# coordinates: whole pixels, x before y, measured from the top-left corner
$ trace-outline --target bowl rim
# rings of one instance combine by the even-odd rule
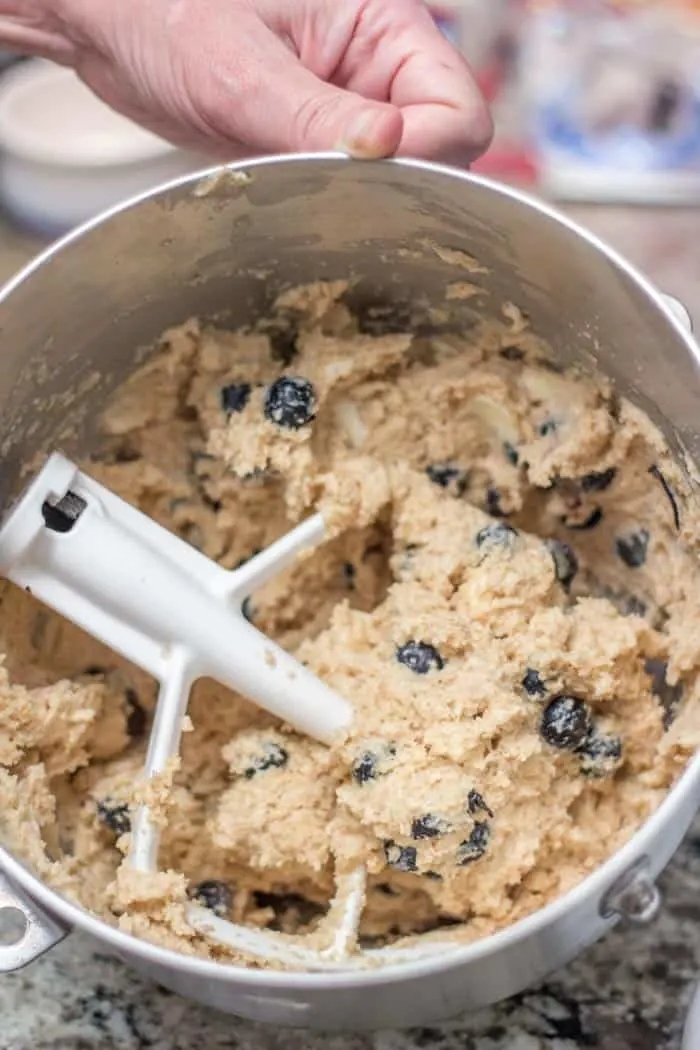
[[[258,970],[232,963],[191,956],[157,945],[112,926],[45,883],[13,855],[0,845],[0,869],[53,917],[83,931],[110,947],[117,955],[218,982],[235,983],[240,986],[294,992],[360,988],[437,975],[491,957],[548,927],[591,900],[601,901],[608,890],[642,858],[654,859],[648,847],[663,834],[664,828],[674,824],[675,811],[686,798],[700,799],[700,750],[696,752],[658,807],[625,844],[571,889],[542,908],[489,936],[445,950],[444,954],[372,968],[326,972]],[[519,206],[531,208],[599,251],[653,303],[699,363],[700,351],[693,338],[653,284],[625,258],[590,231],[532,195],[493,180],[444,165],[408,158],[394,158],[377,161],[357,161],[338,151],[264,156],[211,167],[176,178],[135,196],[89,220],[44,250],[0,289],[0,306],[36,271],[67,247],[122,213],[177,190],[195,188],[222,171],[244,172],[270,165],[322,162],[396,166],[468,182],[498,195]]]
[[[110,108],[86,85],[72,69],[43,58],[30,58],[10,68],[0,79],[0,148],[8,157],[52,169],[79,171],[101,171],[157,162],[177,152],[177,147],[120,114],[116,114],[126,128],[134,131],[133,137],[124,136],[123,148],[111,155],[109,149],[97,149],[90,142],[83,142],[74,148],[59,152],[31,128],[15,119],[12,107],[19,96],[33,89],[73,80],[87,96],[92,95],[109,112]]]

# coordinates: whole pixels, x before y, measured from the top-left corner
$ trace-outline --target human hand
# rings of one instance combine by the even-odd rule
[[[107,104],[179,145],[230,160],[249,153],[338,150],[363,158],[407,155],[466,165],[485,149],[493,132],[489,112],[466,62],[438,30],[421,0],[102,0],[45,0],[51,11],[52,39],[62,38],[56,57],[73,65],[82,78]]]

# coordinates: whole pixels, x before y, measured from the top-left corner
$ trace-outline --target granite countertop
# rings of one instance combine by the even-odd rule
[[[0,977],[0,1050],[313,1050],[580,1050],[677,1050],[684,1016],[696,976],[700,976],[700,821],[661,881],[666,907],[650,929],[619,929],[542,986],[497,1007],[441,1025],[408,1031],[344,1036],[327,1036],[259,1026],[204,1009],[140,979],[85,938],[75,934],[24,972]],[[682,299],[700,326],[700,211],[581,207],[566,209],[645,270],[661,289]],[[0,223],[0,281],[9,276],[37,245],[31,239],[20,237]]]

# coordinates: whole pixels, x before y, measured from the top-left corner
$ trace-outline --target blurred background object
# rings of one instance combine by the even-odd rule
[[[493,144],[487,154],[471,167],[475,172],[525,185],[534,183],[536,176],[532,144],[527,131],[526,95],[523,90],[523,72],[521,62],[521,44],[528,12],[525,0],[440,0],[434,3],[430,0],[428,5],[440,28],[460,48],[475,72],[480,85],[493,110],[496,130]]]
[[[527,100],[533,144],[539,159],[542,188],[554,195],[571,199],[621,200],[664,203],[700,201],[700,3],[696,0],[619,0],[610,3],[605,0],[532,0],[522,42],[523,97]]]
[[[212,162],[177,149],[112,111],[87,89],[72,71],[44,60],[28,59],[6,69],[0,78],[0,198],[7,213],[21,225],[46,237],[59,235],[122,200],[186,172],[209,166]]]
[[[559,199],[651,203],[695,203],[700,201],[700,0],[455,0],[430,4],[439,26],[458,44],[475,69],[496,116],[496,135],[493,147],[473,170],[520,183],[536,182],[543,193]]]
[[[700,0],[426,0],[439,26],[469,60],[495,114],[496,134],[491,150],[472,167],[475,172],[533,188],[553,199],[598,203],[695,204],[700,203]],[[55,236],[130,195],[211,162],[176,149],[115,114],[95,98],[70,71],[40,60],[22,59],[0,51],[0,207],[19,224],[46,237]]]

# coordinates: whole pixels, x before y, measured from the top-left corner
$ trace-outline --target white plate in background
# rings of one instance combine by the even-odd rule
[[[41,59],[27,60],[10,69],[0,79],[0,202],[13,217],[40,233],[58,235],[120,201],[187,172],[210,166],[212,162],[202,156],[182,151],[111,110],[84,85],[73,71]]]

